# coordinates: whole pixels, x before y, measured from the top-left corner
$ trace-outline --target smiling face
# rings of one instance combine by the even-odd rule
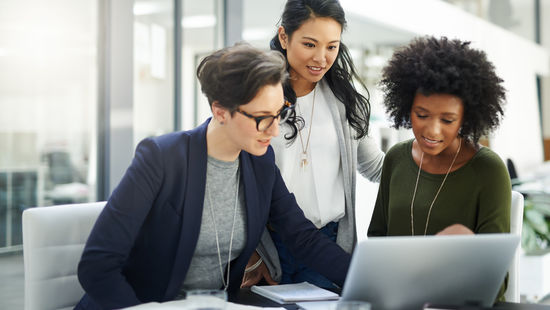
[[[464,115],[464,105],[461,99],[457,96],[446,94],[434,94],[427,96],[419,93],[415,96],[411,110],[411,123],[414,135],[421,150],[425,153],[434,156],[438,155],[442,153],[455,152],[459,142],[458,133],[462,124]]]
[[[235,112],[231,116],[228,110],[224,126],[227,134],[228,142],[236,149],[245,151],[253,155],[260,156],[265,154],[270,143],[271,138],[277,136],[279,132],[279,120],[275,119],[271,126],[263,131],[258,131],[255,120],[246,116],[243,113]],[[239,110],[253,116],[260,116],[277,115],[282,109],[284,102],[283,86],[279,83],[275,85],[269,85],[263,86],[249,103],[239,106]]]
[[[312,89],[314,84],[320,80],[332,66],[337,56],[339,51],[342,27],[337,21],[332,18],[326,17],[313,17],[304,22],[290,37],[286,34],[283,27],[279,27],[279,38],[282,48],[287,51],[287,57],[290,68],[291,83],[298,96],[307,94]]]

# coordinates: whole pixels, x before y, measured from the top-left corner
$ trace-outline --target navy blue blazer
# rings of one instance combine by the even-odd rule
[[[187,273],[199,235],[205,190],[207,159],[206,133],[209,119],[200,126],[190,131],[172,133],[158,137],[145,139],[137,147],[134,159],[95,223],[85,247],[78,268],[78,278],[86,293],[75,309],[105,309],[120,308],[153,301],[160,302],[173,300],[178,293]],[[313,224],[305,218],[294,197],[287,189],[274,160],[273,151],[270,146],[264,156],[254,156],[244,151],[240,153],[240,172],[245,194],[247,227],[245,248],[239,256],[231,262],[229,285],[230,293],[239,290],[246,264],[256,247],[268,221],[278,232],[296,257],[337,284],[342,286],[350,263],[350,255],[317,230]]]

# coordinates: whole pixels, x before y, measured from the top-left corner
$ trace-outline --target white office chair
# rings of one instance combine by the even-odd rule
[[[73,309],[84,293],[77,279],[77,265],[80,259],[85,243],[98,216],[106,202],[89,203],[75,204],[31,208],[24,211],[22,220],[23,226],[23,238],[25,290],[25,310],[36,310]]]
[[[520,302],[519,275],[519,271],[521,244],[520,244],[517,249],[511,265],[508,271],[509,275],[508,286],[505,295],[506,302]],[[524,198],[522,194],[516,191],[512,191],[510,226],[510,233],[521,236],[523,220]]]

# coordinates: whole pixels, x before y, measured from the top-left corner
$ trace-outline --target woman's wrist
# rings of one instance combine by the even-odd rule
[[[247,273],[251,272],[255,270],[260,266],[263,261],[261,257],[260,257],[257,262],[250,266],[246,268],[245,269],[245,273]]]

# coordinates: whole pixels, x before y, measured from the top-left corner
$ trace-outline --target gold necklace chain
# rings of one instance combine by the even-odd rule
[[[443,180],[433,200],[430,205],[429,210],[426,221],[424,235],[426,235],[430,217],[433,206],[452,168],[454,164],[461,149],[461,144],[462,140],[459,138],[459,146],[457,151],[450,166],[447,171]],[[413,194],[410,210],[411,218],[411,235],[415,236],[414,235],[414,203],[418,185],[420,173],[422,167],[424,152],[422,152],[420,163],[416,180],[415,188]]]
[[[314,113],[315,98],[316,92],[316,86],[313,91],[312,107],[310,121],[310,125],[308,129],[308,134],[306,142],[305,147],[304,146],[301,130],[299,132],[300,141],[302,150],[300,158],[301,158],[300,165],[301,168],[304,168],[308,163],[307,156],[312,128],[313,117]],[[298,104],[298,109],[301,111]]]

